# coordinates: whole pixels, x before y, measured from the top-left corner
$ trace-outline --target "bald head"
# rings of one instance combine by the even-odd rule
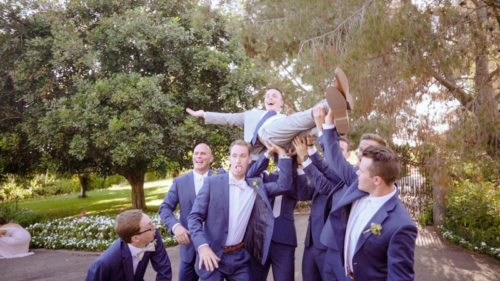
[[[199,143],[195,148],[193,152],[193,163],[194,171],[198,173],[203,175],[204,174],[208,171],[210,164],[213,160],[213,156],[211,150],[209,146],[203,143]]]

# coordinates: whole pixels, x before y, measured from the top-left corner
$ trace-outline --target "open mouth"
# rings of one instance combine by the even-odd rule
[[[236,172],[240,173],[242,171],[242,167],[240,166],[236,166],[235,168]]]
[[[195,164],[202,164],[205,162],[203,161],[195,161]]]
[[[275,103],[269,102],[267,104],[268,106],[272,106],[276,104]]]

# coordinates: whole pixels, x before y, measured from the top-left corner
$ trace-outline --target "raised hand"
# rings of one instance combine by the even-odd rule
[[[270,140],[268,140],[268,144],[265,144],[268,150],[268,152],[271,156],[271,153],[277,153],[279,155],[284,155],[286,154],[285,149],[275,144]]]
[[[325,124],[328,125],[333,125],[334,123],[334,117],[333,110],[330,110],[326,116],[325,120]]]
[[[179,223],[174,229],[174,235],[178,243],[182,245],[188,245],[190,242],[189,234],[190,234],[188,230],[181,225]]]
[[[191,115],[195,117],[200,117],[204,118],[205,112],[202,110],[193,111],[192,109],[188,108],[186,108],[186,111]]]
[[[199,268],[201,271],[203,263],[205,266],[206,270],[214,271],[214,268],[218,268],[218,262],[221,260],[217,256],[208,245],[203,245],[205,246],[200,247],[198,251],[199,255]]]
[[[313,114],[316,126],[318,130],[318,132],[321,132],[322,130],[322,124],[326,123],[325,122],[326,112],[324,104],[320,103],[322,104],[320,104],[313,108]]]
[[[313,137],[309,135],[311,134],[307,133],[307,145],[309,146],[313,145],[317,138],[318,137]]]
[[[297,155],[303,160],[304,157],[308,155],[307,148],[307,146],[305,140],[300,138],[301,137],[297,136],[292,140],[292,143],[294,146],[297,152]]]

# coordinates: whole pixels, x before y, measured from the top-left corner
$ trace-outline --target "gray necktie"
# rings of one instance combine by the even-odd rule
[[[282,199],[282,195],[278,195],[280,196],[276,196],[274,201],[273,212],[274,217],[276,218],[280,216],[281,208]]]

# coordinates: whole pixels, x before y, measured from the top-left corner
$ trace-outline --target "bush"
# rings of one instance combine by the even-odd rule
[[[0,204],[0,216],[6,218],[9,222],[13,222],[18,224],[22,226],[22,227],[26,227],[32,224],[42,222],[46,220],[46,216],[38,214],[27,208],[23,208],[19,209],[17,207],[17,201],[8,201]]]
[[[423,208],[423,212],[417,215],[417,219],[419,224],[424,225],[433,225],[433,200],[430,200],[428,204]]]
[[[466,180],[459,182],[454,182],[447,197],[447,213],[441,228],[443,232],[447,232],[449,237],[453,237],[452,242],[477,251],[486,254],[499,258],[498,253],[490,249],[500,248],[500,188],[497,184],[490,182],[483,182],[475,183],[470,180]]]

